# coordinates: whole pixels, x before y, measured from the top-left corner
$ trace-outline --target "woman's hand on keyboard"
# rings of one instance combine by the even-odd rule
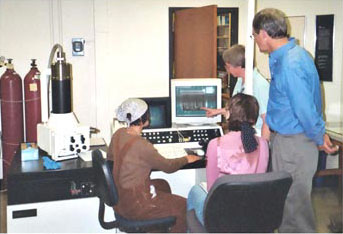
[[[201,157],[194,155],[188,155],[186,156],[188,163],[192,163],[201,159],[203,159]]]

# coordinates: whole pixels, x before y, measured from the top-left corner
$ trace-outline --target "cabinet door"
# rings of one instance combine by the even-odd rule
[[[175,72],[174,78],[214,78],[218,75],[216,74],[217,58],[217,8],[214,4],[210,6],[181,10],[175,12],[174,33],[174,53],[175,58],[174,65]]]
[[[84,198],[44,202],[30,203],[15,205],[7,205],[7,232],[10,233],[105,233],[103,232],[111,233],[115,233],[116,229],[105,230],[100,225],[98,219],[99,199],[96,197],[92,197],[88,198]],[[114,213],[112,207],[105,206],[105,221],[115,220]]]

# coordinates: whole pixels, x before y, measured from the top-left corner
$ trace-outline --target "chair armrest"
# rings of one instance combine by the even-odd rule
[[[100,200],[99,206],[98,219],[101,226],[103,228],[107,230],[109,229],[118,228],[118,222],[115,220],[116,221],[106,222],[104,220],[105,207],[104,202],[103,202]]]

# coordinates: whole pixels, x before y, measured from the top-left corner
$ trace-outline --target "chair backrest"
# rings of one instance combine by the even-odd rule
[[[107,205],[112,207],[117,204],[118,200],[118,195],[116,187],[113,178],[112,172],[110,169],[110,165],[108,165],[108,161],[105,160],[102,156],[102,155],[101,151],[97,149],[92,152],[92,158],[93,168],[95,176],[95,180],[97,196]]]
[[[204,209],[204,217],[205,227],[208,232],[261,232],[272,232],[280,226],[282,219],[285,200],[292,182],[292,178],[290,174],[286,172],[273,172],[269,173],[237,175],[226,175],[219,178],[214,184],[210,190],[206,199]]]

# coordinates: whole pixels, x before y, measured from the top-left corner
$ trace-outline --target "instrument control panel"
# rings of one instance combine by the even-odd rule
[[[153,144],[157,144],[180,143],[187,143],[191,148],[194,144],[194,148],[201,146],[201,143],[208,143],[212,139],[223,135],[222,127],[215,125],[210,125],[208,126],[194,126],[178,128],[153,129],[147,129],[142,131],[142,137],[149,141]]]

